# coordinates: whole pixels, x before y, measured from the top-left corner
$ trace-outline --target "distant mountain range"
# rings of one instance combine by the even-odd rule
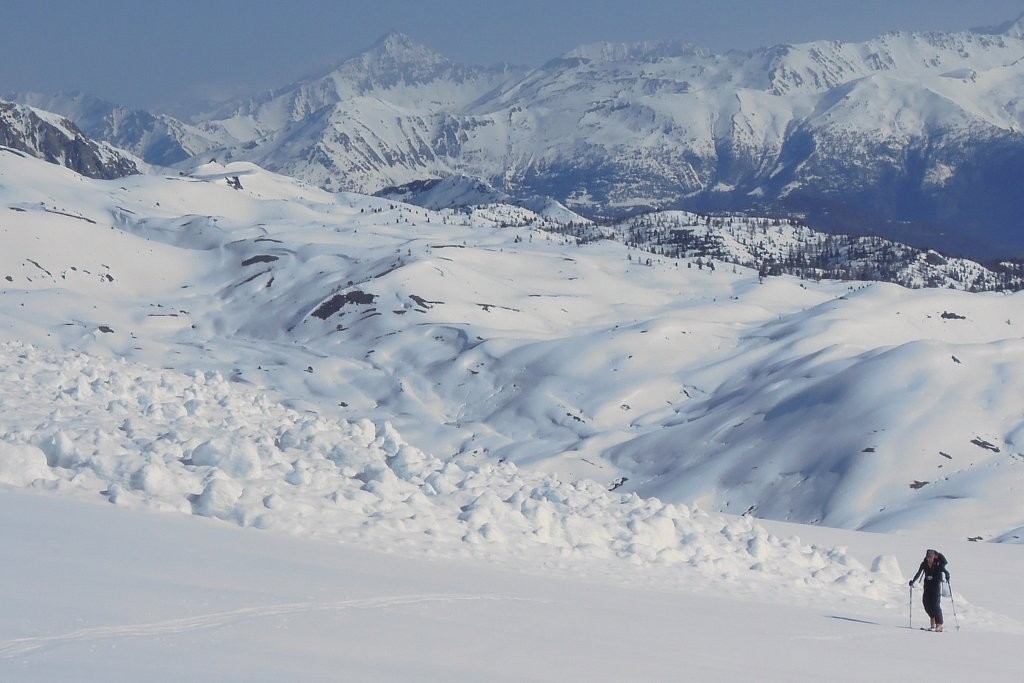
[[[654,211],[637,216],[595,222],[573,212],[550,197],[516,198],[478,179],[455,175],[446,178],[417,181],[375,193],[380,198],[437,211],[454,210],[470,215],[475,207],[494,211],[498,224],[507,227],[534,225],[542,221],[550,233],[563,235],[581,245],[601,240],[616,241],[643,252],[636,259],[649,265],[660,258],[688,259],[699,268],[729,265],[757,269],[762,276],[792,275],[809,280],[851,280],[892,282],[909,288],[938,287],[971,291],[1015,291],[1024,289],[1024,261],[1003,259],[985,265],[966,259],[945,256],[933,250],[926,250],[881,237],[824,233],[790,220],[732,214],[704,215],[679,211]],[[134,160],[109,144],[92,140],[68,120],[42,109],[0,101],[0,151],[36,157],[95,179],[111,179],[141,173]],[[224,172],[216,176],[237,189],[243,189],[242,175]],[[210,177],[209,172],[193,170],[179,175]]]
[[[584,46],[534,69],[504,65],[489,68],[461,66],[395,32],[322,75],[195,114],[187,123],[162,114],[132,111],[82,95],[16,95],[18,101],[68,115],[88,133],[159,165],[194,164],[198,160],[246,160],[330,189],[369,193],[458,175],[478,180],[511,197],[546,196],[587,217],[621,217],[660,208],[796,217],[827,231],[878,235],[984,259],[1021,257],[1024,248],[1024,26],[1024,17],[998,27],[954,33],[890,33],[862,43],[817,42],[719,54],[678,42]]]

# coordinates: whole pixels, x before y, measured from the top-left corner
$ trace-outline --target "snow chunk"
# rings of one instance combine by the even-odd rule
[[[0,442],[0,483],[21,487],[27,487],[39,480],[49,481],[56,478],[51,471],[47,463],[47,457],[42,450],[34,446],[22,444],[15,444]]]
[[[45,455],[47,464],[51,467],[73,468],[82,464],[86,459],[80,453],[73,439],[63,431],[58,431],[41,443],[40,447]]]
[[[874,559],[871,565],[871,572],[878,575],[883,580],[898,583],[902,583],[905,578],[901,572],[897,558],[892,555],[880,555]]]
[[[213,439],[204,442],[195,448],[191,455],[193,465],[217,467],[230,476],[237,478],[244,478],[260,476],[262,468],[259,453],[252,443],[245,441],[228,442],[224,439]]]
[[[218,475],[209,480],[202,492],[193,502],[193,511],[198,515],[217,518],[230,521],[238,521],[238,516],[235,508],[244,491],[243,487],[236,482]]]

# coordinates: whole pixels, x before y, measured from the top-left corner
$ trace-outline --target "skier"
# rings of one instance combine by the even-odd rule
[[[948,583],[950,575],[946,568],[947,562],[945,557],[939,552],[933,549],[928,549],[926,555],[917,572],[909,584],[912,588],[918,578],[923,575],[923,605],[931,620],[931,626],[928,630],[939,632],[943,632],[943,618],[940,603],[942,575]]]

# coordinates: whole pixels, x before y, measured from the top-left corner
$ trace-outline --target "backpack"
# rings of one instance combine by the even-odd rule
[[[942,553],[938,551],[930,548],[927,552],[933,553],[937,556],[937,560],[936,565],[939,570],[944,570],[948,563],[946,558]]]

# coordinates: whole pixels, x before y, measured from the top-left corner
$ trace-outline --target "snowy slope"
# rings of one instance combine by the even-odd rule
[[[0,542],[10,553],[0,569],[0,671],[7,679],[27,682],[63,680],[372,681],[663,681],[667,680],[764,681],[962,680],[1019,681],[1019,663],[1013,655],[1022,635],[1020,594],[1006,589],[1021,571],[1018,548],[967,543],[941,545],[950,558],[956,601],[943,600],[949,632],[939,635],[915,630],[924,622],[919,589],[914,592],[913,630],[908,629],[908,587],[900,580],[903,600],[889,605],[851,592],[840,582],[797,600],[779,581],[766,589],[742,575],[720,582],[704,580],[683,568],[544,561],[531,555],[519,557],[514,571],[463,558],[412,559],[360,545],[317,542],[265,532],[250,533],[198,519],[133,512],[52,497],[0,491]],[[882,550],[888,561],[909,575],[932,538],[924,539],[825,531],[836,541],[871,556]]]
[[[569,482],[582,478],[673,503],[700,501],[705,509],[853,528],[886,529],[955,529],[963,537],[1019,541],[1022,424],[1014,399],[1023,365],[1021,294],[981,293],[760,277],[754,270],[694,267],[689,259],[648,258],[610,241],[582,245],[544,229],[544,219],[522,208],[494,205],[468,213],[435,212],[378,198],[328,193],[246,164],[206,165],[186,176],[140,177],[99,184],[43,162],[3,154],[3,295],[0,312],[5,338],[55,349],[205,373],[263,389],[288,407],[339,420],[389,422],[428,462],[504,461]],[[111,467],[78,455],[87,430],[54,447],[80,469],[101,472],[90,485],[132,502],[134,469],[109,480]],[[11,430],[40,449],[27,425],[59,422],[46,402]],[[183,510],[204,490],[193,472],[165,504]],[[15,372],[5,400],[30,406]],[[273,450],[252,467],[257,476],[277,461]],[[182,441],[174,460],[188,462],[194,443]],[[230,509],[224,515],[250,525],[258,518]],[[185,417],[169,406],[168,421]],[[503,516],[507,501],[488,513]]]
[[[441,179],[423,180],[381,190],[374,195],[434,210],[453,209],[465,209],[495,204],[517,205],[530,210],[543,218],[559,224],[576,223],[590,225],[590,221],[566,208],[552,198],[537,196],[526,198],[515,198],[494,188],[485,182],[468,177],[456,175]]]
[[[1003,261],[985,266],[968,259],[944,256],[937,252],[878,237],[828,234],[790,220],[726,215],[711,216],[675,211],[661,211],[610,223],[597,224],[572,218],[573,223],[559,231],[582,241],[611,238],[638,249],[667,257],[696,259],[698,267],[731,264],[755,268],[763,275],[794,275],[807,279],[868,280],[893,283],[908,287],[941,287],[971,291],[1019,290],[1024,286],[1024,268],[1019,262]]]
[[[759,277],[753,269],[691,267],[692,259],[651,258],[614,242],[579,243],[525,208],[490,204],[468,212],[433,211],[382,198],[330,193],[246,163],[205,164],[185,174],[98,181],[24,155],[0,151],[0,477],[1,540],[11,559],[0,570],[0,677],[16,680],[338,680],[663,680],[677,675],[722,680],[795,680],[935,677],[935,647],[947,676],[1016,680],[1012,649],[1024,632],[1018,596],[1003,594],[1021,568],[1020,472],[1021,294],[905,289],[890,285]],[[909,579],[924,547],[938,545],[949,555],[956,588],[943,637],[908,629]],[[867,534],[785,524],[759,517],[895,532]],[[832,676],[836,657],[856,662]]]

